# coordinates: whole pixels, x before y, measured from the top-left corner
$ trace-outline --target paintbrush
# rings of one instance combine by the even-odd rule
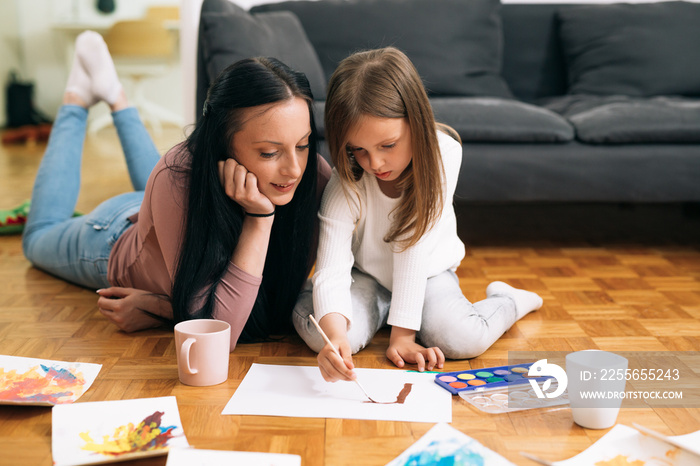
[[[313,315],[309,315],[310,319],[315,326],[326,343],[331,347],[334,352],[341,360],[343,359],[338,350],[333,344],[328,337],[321,327],[315,319]],[[364,394],[371,402],[376,403],[382,403],[373,399],[369,396],[367,392],[357,379],[354,379],[354,381]]]
[[[682,450],[694,454],[692,455],[700,456],[698,451],[691,449],[687,446],[663,434],[643,426],[636,423],[632,423],[633,427],[642,433],[662,441],[678,448]]]
[[[533,461],[546,466],[554,466],[554,462],[548,461],[540,458],[534,455],[524,452],[521,451],[520,454],[525,457]]]

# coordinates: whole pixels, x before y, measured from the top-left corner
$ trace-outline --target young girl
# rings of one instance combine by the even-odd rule
[[[465,247],[458,237],[452,200],[462,159],[462,148],[457,135],[449,128],[435,123],[430,105],[419,75],[407,57],[394,47],[354,54],[342,61],[330,80],[325,110],[325,125],[330,153],[335,167],[322,200],[319,216],[321,221],[318,260],[313,278],[313,293],[308,289],[300,296],[293,317],[296,330],[312,349],[318,352],[319,367],[326,381],[349,380],[355,377],[351,356],[367,345],[377,331],[386,324],[391,326],[390,343],[385,355],[399,368],[408,363],[417,364],[419,370],[442,368],[445,357],[459,359],[475,357],[483,352],[519,319],[542,305],[542,299],[534,293],[513,288],[502,282],[493,282],[486,289],[487,299],[472,304],[463,295],[455,272],[465,254]],[[310,323],[308,317],[312,312],[343,358],[338,357]]]
[[[246,59],[227,68],[210,88],[203,115],[189,138],[160,158],[135,109],[128,106],[107,48],[99,34],[87,31],[76,40],[76,54],[61,107],[35,181],[32,204],[23,239],[24,254],[36,267],[85,287],[98,288],[100,312],[123,330],[130,331],[161,325],[163,320],[176,322],[193,318],[218,318],[232,324],[231,351],[240,340],[262,339],[291,327],[290,314],[314,260],[314,225],[320,194],[331,173],[329,167],[316,153],[316,131],[311,110],[312,97],[307,78],[274,59]],[[81,157],[89,107],[101,100],[109,103],[135,191],[107,200],[86,216],[71,218],[79,192]]]

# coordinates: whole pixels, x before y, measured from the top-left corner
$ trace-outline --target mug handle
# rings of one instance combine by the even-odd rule
[[[191,347],[197,340],[193,338],[187,338],[180,348],[180,357],[181,361],[184,361],[184,368],[188,374],[197,374],[199,370],[191,368],[190,361],[190,351]]]

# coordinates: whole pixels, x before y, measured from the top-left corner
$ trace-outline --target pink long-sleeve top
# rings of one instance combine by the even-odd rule
[[[140,211],[128,219],[133,223],[117,240],[110,254],[108,266],[108,281],[114,286],[134,288],[161,295],[171,296],[181,246],[183,242],[183,228],[186,216],[187,190],[183,175],[169,167],[177,166],[182,159],[182,151],[186,150],[182,144],[170,150],[156,165],[148,180]],[[215,292],[214,318],[226,321],[231,325],[231,351],[233,350],[252,310],[262,278],[249,274],[230,262]],[[317,201],[330,177],[330,167],[322,157],[318,156],[318,180]],[[312,247],[310,252],[313,256],[308,263],[313,264],[317,248]]]

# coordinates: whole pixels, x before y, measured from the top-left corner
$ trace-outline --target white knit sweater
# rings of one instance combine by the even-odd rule
[[[455,271],[465,254],[465,248],[457,234],[453,199],[462,159],[462,145],[438,130],[438,142],[443,161],[445,176],[443,183],[444,205],[440,218],[417,244],[401,252],[394,252],[391,245],[383,241],[392,224],[392,212],[402,200],[389,198],[380,190],[376,177],[364,174],[357,184],[358,196],[350,189],[345,193],[335,168],[325,190],[319,211],[320,233],[316,270],[313,279],[313,299],[315,316],[319,320],[328,313],[336,312],[345,316],[352,326],[352,309],[350,293],[351,271],[353,266],[374,278],[393,294],[387,324],[419,331],[427,279],[450,269]]]

